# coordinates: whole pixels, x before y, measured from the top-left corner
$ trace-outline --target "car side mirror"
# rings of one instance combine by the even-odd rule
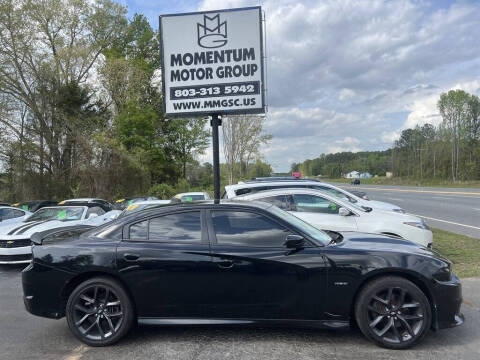
[[[339,209],[339,215],[342,216],[350,216],[351,214],[351,213],[347,208],[341,207]]]
[[[93,218],[98,217],[98,214],[93,213],[89,215],[88,218],[88,219],[92,219]]]
[[[293,249],[300,249],[304,247],[305,247],[305,240],[302,236],[293,234],[289,234],[291,235],[287,235],[285,244],[284,244],[286,248]]]

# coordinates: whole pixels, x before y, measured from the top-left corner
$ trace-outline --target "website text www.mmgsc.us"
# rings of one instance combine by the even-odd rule
[[[184,110],[205,109],[220,108],[231,107],[252,106],[256,105],[256,98],[246,98],[240,99],[236,99],[212,100],[194,101],[190,101],[174,102],[173,105],[174,110]]]

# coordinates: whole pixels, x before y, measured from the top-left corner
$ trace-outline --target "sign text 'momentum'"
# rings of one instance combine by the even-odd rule
[[[233,49],[210,51],[199,52],[179,54],[171,54],[171,62],[170,66],[186,66],[204,64],[226,63],[231,62],[242,62],[250,60],[255,60],[255,52],[254,48],[241,48],[239,49]]]

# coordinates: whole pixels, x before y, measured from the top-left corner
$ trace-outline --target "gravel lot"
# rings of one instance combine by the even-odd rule
[[[105,348],[90,348],[77,341],[69,331],[65,320],[52,320],[36,317],[26,312],[23,305],[21,283],[21,267],[0,266],[0,359],[16,360],[23,359],[66,359],[70,360],[103,359],[204,359],[208,360],[219,359],[266,359],[270,360],[279,359],[416,359],[457,360],[480,359],[480,278],[463,280],[464,290],[464,300],[463,311],[466,317],[466,323],[461,327],[429,333],[422,344],[411,350],[403,351],[392,351],[380,348],[366,341],[358,330],[344,331],[324,331],[305,329],[274,328],[214,327],[139,327],[116,346]]]

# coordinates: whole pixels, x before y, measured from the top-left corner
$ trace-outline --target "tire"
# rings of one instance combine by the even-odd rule
[[[377,279],[367,284],[360,292],[355,305],[355,315],[358,326],[366,338],[385,348],[394,349],[405,349],[414,346],[425,336],[430,328],[432,319],[431,308],[429,301],[423,292],[412,282],[404,278],[393,276],[385,276]]]
[[[76,287],[69,297],[66,308],[66,316],[68,325],[73,334],[81,341],[90,346],[106,346],[114,344],[127,334],[132,327],[134,322],[135,316],[131,300],[124,288],[118,281],[108,277],[96,277],[85,281]]]

